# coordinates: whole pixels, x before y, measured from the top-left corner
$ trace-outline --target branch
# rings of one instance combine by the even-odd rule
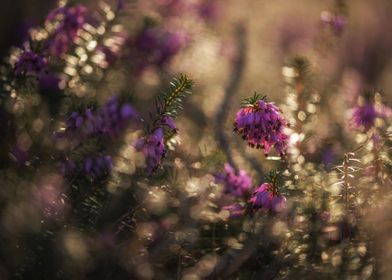
[[[235,34],[238,40],[238,53],[236,58],[233,62],[231,75],[223,97],[223,101],[220,107],[220,109],[217,113],[215,119],[216,137],[230,164],[232,166],[237,170],[239,169],[234,162],[233,157],[231,153],[228,141],[227,136],[224,131],[224,126],[221,125],[226,121],[229,108],[232,98],[238,89],[244,70],[245,66],[246,52],[247,47],[246,40],[246,30],[242,24],[238,24],[236,28]]]

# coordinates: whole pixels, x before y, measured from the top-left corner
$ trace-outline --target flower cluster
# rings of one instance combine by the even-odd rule
[[[255,147],[259,149],[263,149],[265,154],[269,153],[272,147],[281,155],[284,155],[287,148],[288,140],[289,136],[284,132],[284,128],[288,126],[288,124],[278,107],[273,104],[260,99],[261,100],[254,101],[253,104],[248,104],[238,111],[234,123],[234,130],[243,136],[242,137],[251,147]]]
[[[367,131],[374,126],[377,118],[381,118],[390,117],[392,114],[391,109],[385,106],[381,105],[377,106],[369,102],[357,107],[353,109],[351,121],[351,125],[355,128],[361,130]]]
[[[121,133],[121,132],[130,120],[136,119],[137,113],[129,103],[120,104],[118,97],[114,96],[99,110],[95,112],[90,108],[87,108],[83,113],[73,112],[67,120],[65,132],[62,134],[58,134],[58,136],[64,136],[66,135],[81,140],[87,137],[98,134],[104,136],[112,138]]]
[[[106,155],[107,156],[95,156],[86,158],[83,165],[84,171],[89,174],[93,174],[95,176],[99,177],[106,172],[112,169],[112,159],[110,156]]]
[[[131,54],[132,63],[134,63],[136,70],[140,72],[152,65],[162,66],[169,62],[187,43],[187,34],[180,30],[173,32],[167,31],[157,28],[146,27],[130,41],[133,51]]]
[[[91,156],[86,158],[80,166],[74,161],[70,159],[66,160],[61,163],[61,167],[63,174],[70,175],[80,172],[82,172],[95,178],[100,178],[111,170],[113,165],[111,156],[105,155],[99,155],[95,156]]]
[[[251,203],[254,209],[260,209],[260,208],[277,213],[282,211],[285,209],[287,201],[285,197],[279,194],[273,186],[272,184],[268,183],[263,183],[255,191],[250,199],[250,203]]]
[[[47,69],[47,61],[45,57],[44,57],[40,54],[33,51],[28,50],[24,50],[20,55],[14,65],[14,71],[15,75],[19,76],[20,75],[36,75],[40,74]]]
[[[69,7],[63,6],[56,9],[49,14],[46,21],[54,24],[55,28],[48,41],[47,46],[51,54],[58,56],[62,55],[68,51],[71,43],[73,42],[77,35],[79,30],[81,29],[86,22],[87,8],[81,5],[78,5],[73,7]]]
[[[100,132],[111,137],[113,137],[121,133],[122,130],[126,125],[128,121],[137,118],[137,113],[129,103],[125,103],[121,105],[117,97],[114,96],[106,103],[102,109],[98,114],[96,118],[96,123],[98,124],[98,128]]]
[[[147,172],[151,174],[159,168],[161,161],[166,155],[166,150],[164,140],[164,132],[162,127],[157,127],[153,133],[149,135],[144,138],[139,139],[135,144],[135,148],[140,151],[142,151],[144,155],[147,168]]]
[[[165,135],[165,127],[171,136],[172,135],[177,133],[177,128],[172,118],[164,115],[159,121],[157,128],[153,129],[152,133],[144,137],[137,140],[134,146],[138,151],[142,151],[144,155],[147,168],[147,172],[151,174],[156,171],[159,167],[163,158],[166,156]]]
[[[224,172],[215,175],[215,181],[224,185],[224,192],[229,193],[237,197],[240,197],[245,195],[249,192],[252,185],[251,179],[248,175],[244,170],[240,170],[238,176],[233,168],[230,164],[226,163],[224,166]]]

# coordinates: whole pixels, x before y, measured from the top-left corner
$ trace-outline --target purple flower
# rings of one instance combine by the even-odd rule
[[[92,156],[94,157],[89,157],[84,161],[83,166],[83,170],[84,172],[93,176],[97,178],[99,178],[108,173],[112,168],[112,158],[109,156]]]
[[[86,21],[86,17],[87,11],[86,6],[78,5],[74,7],[68,7],[64,6],[56,9],[51,12],[48,16],[46,20],[50,22],[56,26],[54,31],[48,39],[47,46],[51,54],[56,56],[60,56],[68,51],[70,46],[73,42],[77,35],[79,30],[82,28]]]
[[[238,175],[235,174],[235,170],[233,168],[230,164],[226,163],[224,166],[224,172],[219,174],[215,175],[215,181],[218,183],[224,184],[224,192],[229,193],[233,195],[238,197],[246,195],[249,191],[252,183],[250,178],[244,170],[239,171]]]
[[[158,65],[161,65],[166,63],[184,47],[187,41],[187,36],[185,32],[181,31],[178,31],[174,32],[169,32],[164,35],[159,49],[159,56],[157,61]]]
[[[131,56],[132,61],[137,71],[141,72],[149,66],[157,66],[161,67],[168,63],[186,44],[188,42],[187,35],[184,31],[180,31],[170,32],[163,29],[147,27],[140,31],[140,32],[134,39],[130,40],[131,48],[132,51]]]
[[[255,209],[262,209],[270,211],[277,213],[283,211],[286,207],[287,199],[283,196],[278,194],[274,189],[271,184],[267,183],[263,183],[263,184],[259,186],[253,194],[249,201]]]
[[[67,137],[74,141],[74,140],[78,140],[80,141],[85,139],[86,133],[83,131],[82,126],[85,122],[86,115],[85,117],[85,115],[78,112],[72,112],[71,114],[66,121],[66,127],[64,132],[58,132],[55,134],[56,138],[62,138]],[[86,113],[88,109],[87,108]]]
[[[157,127],[152,134],[138,140],[135,144],[135,148],[140,151],[142,151],[145,157],[145,161],[147,166],[147,170],[150,174],[157,170],[159,167],[163,158],[164,158],[166,154],[166,150],[164,142],[164,136],[162,127]]]
[[[26,50],[24,50],[20,55],[14,66],[14,73],[17,75],[38,75],[40,74],[47,69],[47,62],[46,58],[42,56],[42,55],[32,51]]]
[[[232,219],[238,218],[244,215],[245,211],[245,207],[240,204],[236,203],[234,204],[233,204],[222,207],[222,210],[230,212],[229,213],[229,218]]]
[[[234,130],[240,134],[244,140],[248,142],[249,146],[259,149],[263,149],[265,154],[269,153],[272,147],[281,155],[284,155],[287,148],[288,140],[289,136],[284,133],[284,128],[289,125],[282,115],[278,107],[271,103],[266,102],[263,100],[258,100],[255,104],[244,107],[237,112],[234,124]]]
[[[374,126],[376,118],[383,118],[391,116],[391,109],[385,106],[377,106],[377,108],[374,104],[370,103],[366,103],[366,104],[357,107],[353,109],[352,117],[351,121],[351,125],[355,128],[362,130],[367,131]]]
[[[99,131],[103,134],[112,137],[116,136],[121,133],[124,128],[129,121],[137,118],[137,113],[130,104],[126,103],[121,105],[117,97],[114,96],[105,104],[100,112],[99,111],[96,117],[95,117],[99,127]]]
[[[332,147],[333,146],[327,146],[322,153],[322,161],[325,166],[325,167],[330,168],[332,166],[335,156],[334,151]]]
[[[177,128],[175,124],[173,119],[172,118],[168,116],[164,116],[162,120],[162,125],[164,125],[168,127],[170,129],[175,133],[176,133],[178,129]]]
[[[91,176],[95,178],[100,178],[105,175],[111,170],[113,165],[111,156],[105,155],[107,156],[101,155],[93,155],[95,156],[90,156],[84,159],[81,164],[74,163],[76,162],[71,159],[67,159],[61,162],[61,170],[64,175],[69,176],[74,174],[81,173]]]
[[[120,134],[129,123],[130,120],[136,119],[138,115],[132,106],[128,103],[123,103],[121,104],[116,96],[114,96],[99,110],[94,112],[88,107],[83,113],[73,112],[72,113],[66,122],[66,128],[64,133],[58,133],[57,136],[62,137],[64,136],[82,141],[88,137],[99,134],[99,135],[112,138]]]

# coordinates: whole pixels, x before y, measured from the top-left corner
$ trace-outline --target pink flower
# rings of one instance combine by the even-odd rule
[[[352,117],[351,120],[351,124],[354,128],[362,130],[367,131],[374,126],[376,118],[383,118],[390,117],[392,113],[390,108],[383,106],[376,106],[370,102],[365,104],[357,107],[353,109]]]
[[[244,170],[240,170],[237,175],[234,169],[230,164],[226,163],[224,166],[224,172],[215,175],[215,181],[218,183],[224,184],[224,192],[229,193],[233,195],[238,197],[246,195],[249,191],[252,183],[251,179],[248,175]]]
[[[145,157],[147,168],[148,173],[152,173],[158,169],[160,165],[162,160],[166,154],[166,148],[165,148],[163,131],[162,127],[158,127],[151,135],[145,137],[138,140],[135,145],[135,149],[142,151]]]
[[[281,212],[286,208],[287,200],[284,196],[278,194],[270,183],[264,183],[258,187],[250,199],[250,202],[255,209],[262,209],[276,213]]]
[[[265,102],[264,100],[259,100],[254,104],[250,104],[242,108],[237,112],[234,124],[234,130],[240,134],[244,140],[248,142],[249,146],[259,149],[263,149],[265,154],[269,153],[272,147],[282,156],[286,152],[289,137],[284,132],[284,128],[289,125],[282,115],[279,108],[272,103]]]

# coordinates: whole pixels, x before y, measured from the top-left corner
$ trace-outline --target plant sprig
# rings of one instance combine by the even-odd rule
[[[261,95],[256,92],[254,92],[254,95],[250,97],[246,98],[241,102],[241,106],[242,108],[250,106],[255,106],[257,102],[257,101],[262,100],[267,102],[267,97],[265,95]]]
[[[183,103],[184,99],[192,93],[193,81],[183,74],[180,74],[179,78],[174,78],[169,85],[169,90],[156,98],[155,102],[156,112],[155,116],[150,113],[150,117],[152,121],[152,129],[155,129],[159,124],[164,116],[175,118],[178,116],[178,112],[183,109]]]

